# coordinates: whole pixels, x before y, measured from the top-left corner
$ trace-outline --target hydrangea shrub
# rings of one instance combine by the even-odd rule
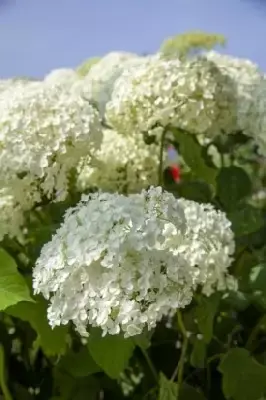
[[[265,75],[253,62],[210,51],[178,59],[174,51],[171,55],[160,52],[146,56],[129,53],[111,52],[82,70],[58,69],[49,73],[40,81],[13,79],[0,81],[0,308],[1,312],[0,331],[0,397],[7,400],[41,399],[50,400],[123,400],[206,400],[210,399],[263,400],[266,396],[265,328],[266,324],[266,124]],[[166,170],[176,162],[182,177],[177,183]],[[175,150],[176,160],[170,159],[167,149]]]

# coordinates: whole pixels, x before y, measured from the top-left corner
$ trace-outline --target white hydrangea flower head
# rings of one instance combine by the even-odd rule
[[[5,80],[0,80],[0,96],[7,90],[12,90],[21,89],[25,87],[27,85],[33,85],[37,82],[23,79],[7,79]]]
[[[266,157],[266,77],[265,75],[253,92],[252,101],[249,114],[248,125],[248,130],[249,134],[254,140],[258,144],[258,149],[262,156]]]
[[[262,72],[256,64],[246,59],[236,58],[231,56],[218,53],[214,51],[210,51],[205,54],[207,59],[215,63],[221,72],[229,77],[233,83],[236,92],[237,106],[237,128],[249,136],[252,132],[252,127],[249,120],[252,118],[252,106],[254,102],[254,92],[262,80],[263,76]]]
[[[48,319],[51,326],[62,325],[72,320],[81,336],[88,336],[87,329],[88,325],[101,328],[103,333],[116,334],[123,332],[126,338],[141,333],[144,327],[153,328],[163,315],[171,315],[179,308],[184,307],[191,302],[194,291],[200,286],[205,294],[210,295],[215,289],[222,290],[232,285],[232,278],[228,272],[234,250],[234,242],[230,224],[223,213],[217,211],[210,205],[205,205],[182,199],[175,199],[172,194],[165,192],[159,187],[127,196],[117,194],[97,193],[85,197],[75,208],[68,210],[63,223],[50,242],[44,245],[33,272],[33,286],[35,293],[42,293],[51,302],[48,311]]]
[[[119,132],[123,132],[135,130],[148,132],[156,124],[164,127],[170,125],[184,129],[192,133],[214,135],[222,129],[226,131],[230,130],[235,121],[234,98],[234,90],[227,77],[221,74],[215,64],[201,57],[182,63],[178,60],[164,60],[159,56],[152,59],[136,68],[122,74],[115,84],[112,99],[107,105],[106,114],[107,120],[111,126]]]
[[[5,80],[0,80],[0,93],[1,93],[7,89],[9,89],[13,84],[14,83],[12,79],[7,79]]]
[[[80,166],[79,174],[77,180],[77,186],[78,190],[83,191],[89,188],[96,187],[101,190],[109,192],[130,193],[136,193],[149,186],[156,184],[158,177],[159,151],[159,147],[154,144],[148,146],[145,142],[142,135],[125,136],[107,128],[103,133],[103,140],[101,148],[96,151],[87,163],[83,161]]]
[[[30,207],[34,202],[39,201],[41,194],[51,199],[55,192],[60,192],[58,199],[64,198],[68,189],[68,180],[69,172],[78,165],[80,159],[99,147],[102,139],[102,130],[97,110],[78,95],[70,94],[61,87],[48,85],[40,82],[28,84],[22,87],[18,87],[14,90],[6,90],[0,97],[0,182],[3,187],[11,187],[17,201],[24,206]]]
[[[144,57],[140,57],[135,54],[123,52],[111,52],[102,58],[95,64],[91,68],[88,73],[80,84],[75,86],[72,90],[80,90],[88,99],[97,103],[101,115],[104,116],[105,108],[106,104],[111,98],[114,85],[116,81],[125,69],[139,64],[143,62]]]
[[[62,69],[57,69],[53,70],[47,75],[45,76],[44,81],[45,83],[53,85],[62,85],[66,88],[70,88],[71,86],[77,82],[79,82],[81,78],[79,76],[76,71],[66,68],[60,68]]]
[[[23,211],[16,203],[14,198],[8,189],[9,188],[2,188],[0,191],[0,242],[7,235],[11,238],[15,237],[19,237],[21,234],[21,228],[23,224],[24,220]]]

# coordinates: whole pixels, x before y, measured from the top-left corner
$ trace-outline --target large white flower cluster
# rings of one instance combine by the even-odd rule
[[[14,85],[14,81],[11,79],[8,79],[4,80],[0,80],[0,94],[4,92],[6,89],[10,88],[11,85]]]
[[[245,134],[253,136],[254,108],[255,92],[261,85],[263,78],[263,74],[257,65],[249,60],[241,59],[211,51],[205,54],[207,59],[215,63],[221,72],[223,74],[227,75],[234,85],[237,102],[237,129],[241,130]]]
[[[81,192],[89,188],[95,187],[108,192],[131,193],[135,193],[140,191],[144,188],[156,184],[158,179],[159,147],[156,145],[149,145],[145,144],[142,135],[137,135],[125,136],[106,128],[103,133],[103,141],[101,147],[89,159],[87,163],[84,159],[80,165],[77,183],[77,187]]]
[[[219,69],[230,77],[234,83],[236,90],[238,117],[238,128],[245,134],[252,137],[257,144],[262,155],[266,155],[266,78],[257,65],[248,60],[235,58],[230,56],[222,55],[215,52],[208,52],[206,57],[216,63]]]
[[[123,52],[110,52],[96,63],[90,69],[84,80],[74,86],[73,90],[79,90],[87,98],[97,103],[101,115],[104,116],[106,103],[110,100],[113,90],[114,85],[116,81],[125,69],[126,70],[133,66],[140,65],[143,61],[144,57],[140,57],[135,54]]]
[[[213,62],[201,57],[181,63],[177,60],[164,60],[158,56],[147,60],[139,66],[124,72],[115,84],[111,101],[107,104],[106,115],[108,121],[118,132],[147,131],[156,125],[166,126],[170,125],[184,129],[191,133],[200,134],[204,133],[213,136],[222,130],[228,132],[235,126],[236,114],[235,105],[234,88],[228,76],[222,74]]]
[[[259,151],[262,155],[266,157],[266,77],[265,75],[253,92],[252,100],[250,109],[248,114],[247,123],[249,135],[253,137],[258,146]]]
[[[82,157],[94,151],[101,145],[102,131],[98,113],[90,104],[79,96],[74,94],[70,95],[67,91],[60,87],[46,84],[42,82],[35,82],[5,90],[0,96],[0,186],[12,189],[13,196],[16,202],[26,208],[30,208],[35,202],[39,202],[43,195],[51,200],[57,192],[58,199],[62,199],[67,195],[69,173],[78,163]]]
[[[146,191],[128,196],[116,194],[96,193],[84,198],[76,207],[67,211],[64,222],[50,242],[44,245],[33,272],[33,286],[35,293],[42,293],[50,302],[47,316],[52,327],[72,320],[81,336],[87,336],[88,325],[102,328],[103,333],[118,334],[121,330],[126,337],[139,334],[145,326],[151,329],[162,316],[174,313],[177,308],[184,307],[191,302],[194,291],[200,286],[207,296],[215,290],[222,290],[232,286],[232,278],[228,273],[234,247],[233,234],[230,228],[230,223],[222,212],[217,211],[210,205],[205,205],[182,199],[175,199],[172,194],[165,192],[159,187],[153,187]]]
[[[26,86],[30,84],[30,85],[34,85],[37,81],[32,81],[24,79],[7,79],[5,80],[0,80],[0,96],[2,96],[3,95],[5,91],[9,90],[12,91],[19,89],[21,90]]]

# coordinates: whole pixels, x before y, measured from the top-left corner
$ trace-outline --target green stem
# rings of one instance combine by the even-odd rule
[[[188,342],[188,338],[187,334],[186,329],[183,322],[182,314],[179,309],[177,312],[177,320],[179,329],[183,337],[183,342],[181,350],[181,354],[177,367],[174,372],[171,378],[171,380],[175,380],[176,374],[177,376],[177,395],[176,399],[178,400],[179,398],[180,390],[183,380],[184,369],[186,353],[187,353]]]
[[[159,159],[158,176],[158,186],[162,186],[163,182],[163,163],[164,145],[166,135],[167,131],[166,129],[165,129],[162,134],[160,146]]]
[[[5,400],[13,400],[7,384],[6,375],[6,370],[4,349],[1,343],[0,346],[0,362],[1,366],[0,379],[0,387],[2,390],[3,395]]]
[[[151,372],[157,384],[158,380],[158,375],[156,370],[146,350],[140,347],[140,349],[147,363],[147,365],[148,365]]]

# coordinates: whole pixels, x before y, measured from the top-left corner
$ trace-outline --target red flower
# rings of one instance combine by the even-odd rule
[[[180,182],[180,178],[181,176],[180,171],[180,167],[177,165],[173,165],[169,167],[171,168],[170,169],[172,177],[176,183]]]

